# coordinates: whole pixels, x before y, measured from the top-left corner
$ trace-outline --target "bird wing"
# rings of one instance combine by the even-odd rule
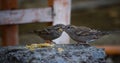
[[[49,34],[50,33],[48,29],[44,28],[46,29],[40,30],[36,30],[35,33],[39,35],[44,34]]]
[[[91,29],[87,27],[81,26],[79,27],[77,27],[75,33],[76,31],[76,34],[80,36],[80,35],[84,35],[88,34]]]

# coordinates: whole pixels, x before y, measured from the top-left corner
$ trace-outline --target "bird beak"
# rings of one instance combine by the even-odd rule
[[[59,29],[58,31],[61,32],[64,30],[60,28]]]

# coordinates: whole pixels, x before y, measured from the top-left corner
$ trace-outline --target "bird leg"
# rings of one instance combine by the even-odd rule
[[[52,43],[52,41],[48,40],[46,40],[45,43],[53,44]]]
[[[86,42],[80,41],[82,42],[77,42],[77,45],[82,45],[89,46],[91,45]]]

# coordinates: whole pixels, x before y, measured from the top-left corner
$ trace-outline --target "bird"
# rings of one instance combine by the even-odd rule
[[[41,30],[34,30],[33,32],[45,40],[46,40],[47,43],[55,43],[51,41],[58,38],[59,38],[64,30],[63,30],[65,27],[65,25],[61,24],[57,24],[53,26],[50,26]]]
[[[106,34],[104,33],[103,33],[100,31],[93,29],[90,28],[85,26],[80,26],[70,25],[66,25],[65,27],[65,31],[70,37],[72,39],[78,43],[76,44],[89,44],[87,43],[92,42],[104,35]]]

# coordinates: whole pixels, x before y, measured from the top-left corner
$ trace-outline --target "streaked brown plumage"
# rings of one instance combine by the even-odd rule
[[[60,24],[56,24],[58,25],[50,26],[49,27],[42,29],[44,30],[35,30],[34,33],[35,33],[45,40],[47,40],[49,42],[53,42],[51,41],[61,36],[62,33],[65,26],[66,25]]]
[[[100,31],[94,30],[88,27],[82,26],[81,26],[67,25],[65,28],[65,32],[67,32],[70,37],[78,43],[83,44],[87,44],[87,43],[95,40],[96,39],[97,39],[102,36],[102,33]]]

